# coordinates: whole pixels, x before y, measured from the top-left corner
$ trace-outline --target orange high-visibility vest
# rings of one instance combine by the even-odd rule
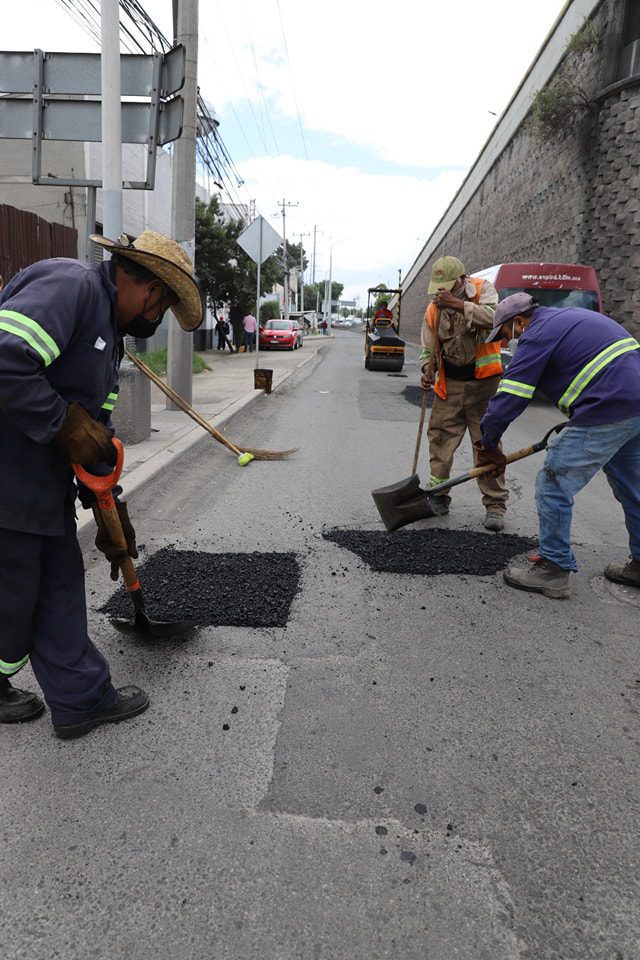
[[[500,341],[488,343],[477,340],[475,354],[475,379],[481,379],[501,375],[503,371],[500,355],[501,348]],[[445,372],[439,345],[435,352],[436,356],[437,368],[434,391],[441,399],[447,399]],[[436,332],[436,326],[440,312],[433,301],[428,305],[425,315],[425,321],[431,329],[435,342],[439,344]],[[476,292],[472,302],[478,303],[484,282],[481,278],[469,277],[467,279],[475,286]]]

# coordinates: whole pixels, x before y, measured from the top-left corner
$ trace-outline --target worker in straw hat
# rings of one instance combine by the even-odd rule
[[[0,447],[3,452],[3,468],[0,472],[0,723],[10,723],[33,719],[44,711],[43,701],[33,693],[15,688],[10,679],[29,662],[49,708],[55,733],[64,740],[81,736],[99,724],[127,719],[145,710],[150,700],[136,685],[115,689],[107,662],[88,636],[82,555],[77,541],[74,502],[78,493],[70,463],[80,463],[93,473],[106,473],[114,460],[110,415],[118,396],[118,367],[123,354],[123,335],[147,338],[157,330],[167,309],[171,309],[183,330],[193,331],[203,320],[203,304],[191,261],[177,242],[148,229],[135,240],[91,238],[111,252],[111,260],[97,265],[73,259],[55,258],[34,263],[9,280],[0,293]],[[117,577],[118,561],[124,559],[101,526],[95,543],[112,564],[112,576]],[[131,557],[136,557],[135,534],[124,502],[117,503]],[[82,505],[91,506],[91,494],[81,491]]]

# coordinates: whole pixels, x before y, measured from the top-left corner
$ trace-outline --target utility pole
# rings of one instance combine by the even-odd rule
[[[289,275],[287,259],[285,212],[286,207],[297,207],[298,203],[291,203],[283,199],[281,204],[282,214],[283,236],[283,252],[284,282],[285,318],[288,322],[290,316],[289,285]]]
[[[101,95],[102,166],[103,235],[116,241],[123,232],[121,90],[119,0],[102,0],[101,11]],[[109,256],[105,248],[105,259]]]
[[[299,309],[304,316],[304,264],[303,237],[309,236],[309,233],[299,234],[300,240],[300,277],[299,300]],[[304,326],[303,321],[302,324]]]
[[[332,296],[332,254],[333,244],[331,244],[330,249],[329,272],[329,279],[328,283],[329,293],[328,300],[329,304],[328,309],[328,318],[327,333],[331,327],[333,303]]]
[[[183,133],[175,143],[173,154],[172,200],[172,234],[193,261],[195,257],[195,185],[197,117],[198,0],[177,0],[177,17],[176,40],[185,46],[185,78],[182,94],[184,105]],[[174,316],[169,320],[168,342],[167,380],[170,386],[190,404],[192,399],[192,367],[193,341],[192,334],[182,330]],[[168,399],[165,408],[173,410],[178,408]]]
[[[313,234],[313,246],[312,269],[312,284],[315,284],[316,264],[316,241],[317,225],[314,225]]]

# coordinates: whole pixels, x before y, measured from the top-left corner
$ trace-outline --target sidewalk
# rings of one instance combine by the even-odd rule
[[[125,483],[127,497],[146,483],[175,458],[185,452],[205,435],[205,431],[181,410],[166,410],[167,397],[151,383],[151,436],[140,443],[126,445],[122,477]],[[211,425],[225,432],[220,425],[246,406],[263,396],[263,391],[254,389],[253,372],[255,368],[256,354],[221,352],[214,350],[200,352],[211,369],[193,376],[193,396],[191,404]],[[333,337],[329,335],[305,336],[303,347],[296,351],[259,351],[259,367],[273,370],[272,391],[276,390],[299,369],[314,358],[317,354]],[[82,533],[95,527],[91,511],[79,511],[77,531],[82,543]]]

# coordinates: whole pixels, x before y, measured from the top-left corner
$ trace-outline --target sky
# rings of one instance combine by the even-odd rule
[[[220,121],[219,132],[243,183],[235,188],[234,201],[250,202],[282,235],[282,202],[286,200],[286,239],[302,240],[312,262],[314,227],[316,238],[315,280],[326,279],[331,261],[333,279],[345,284],[344,296],[366,306],[367,288],[382,283],[395,288],[399,269],[405,275],[453,197],[563,7],[563,0],[538,0],[524,20],[522,5],[514,0],[396,0],[392,4],[373,0],[325,0],[319,6],[304,0],[200,0],[198,77],[201,93]],[[97,45],[56,0],[20,0],[19,13],[4,20],[2,46],[3,50],[94,51]],[[171,37],[172,0],[139,0],[166,36]],[[64,0],[71,8],[80,0]]]

